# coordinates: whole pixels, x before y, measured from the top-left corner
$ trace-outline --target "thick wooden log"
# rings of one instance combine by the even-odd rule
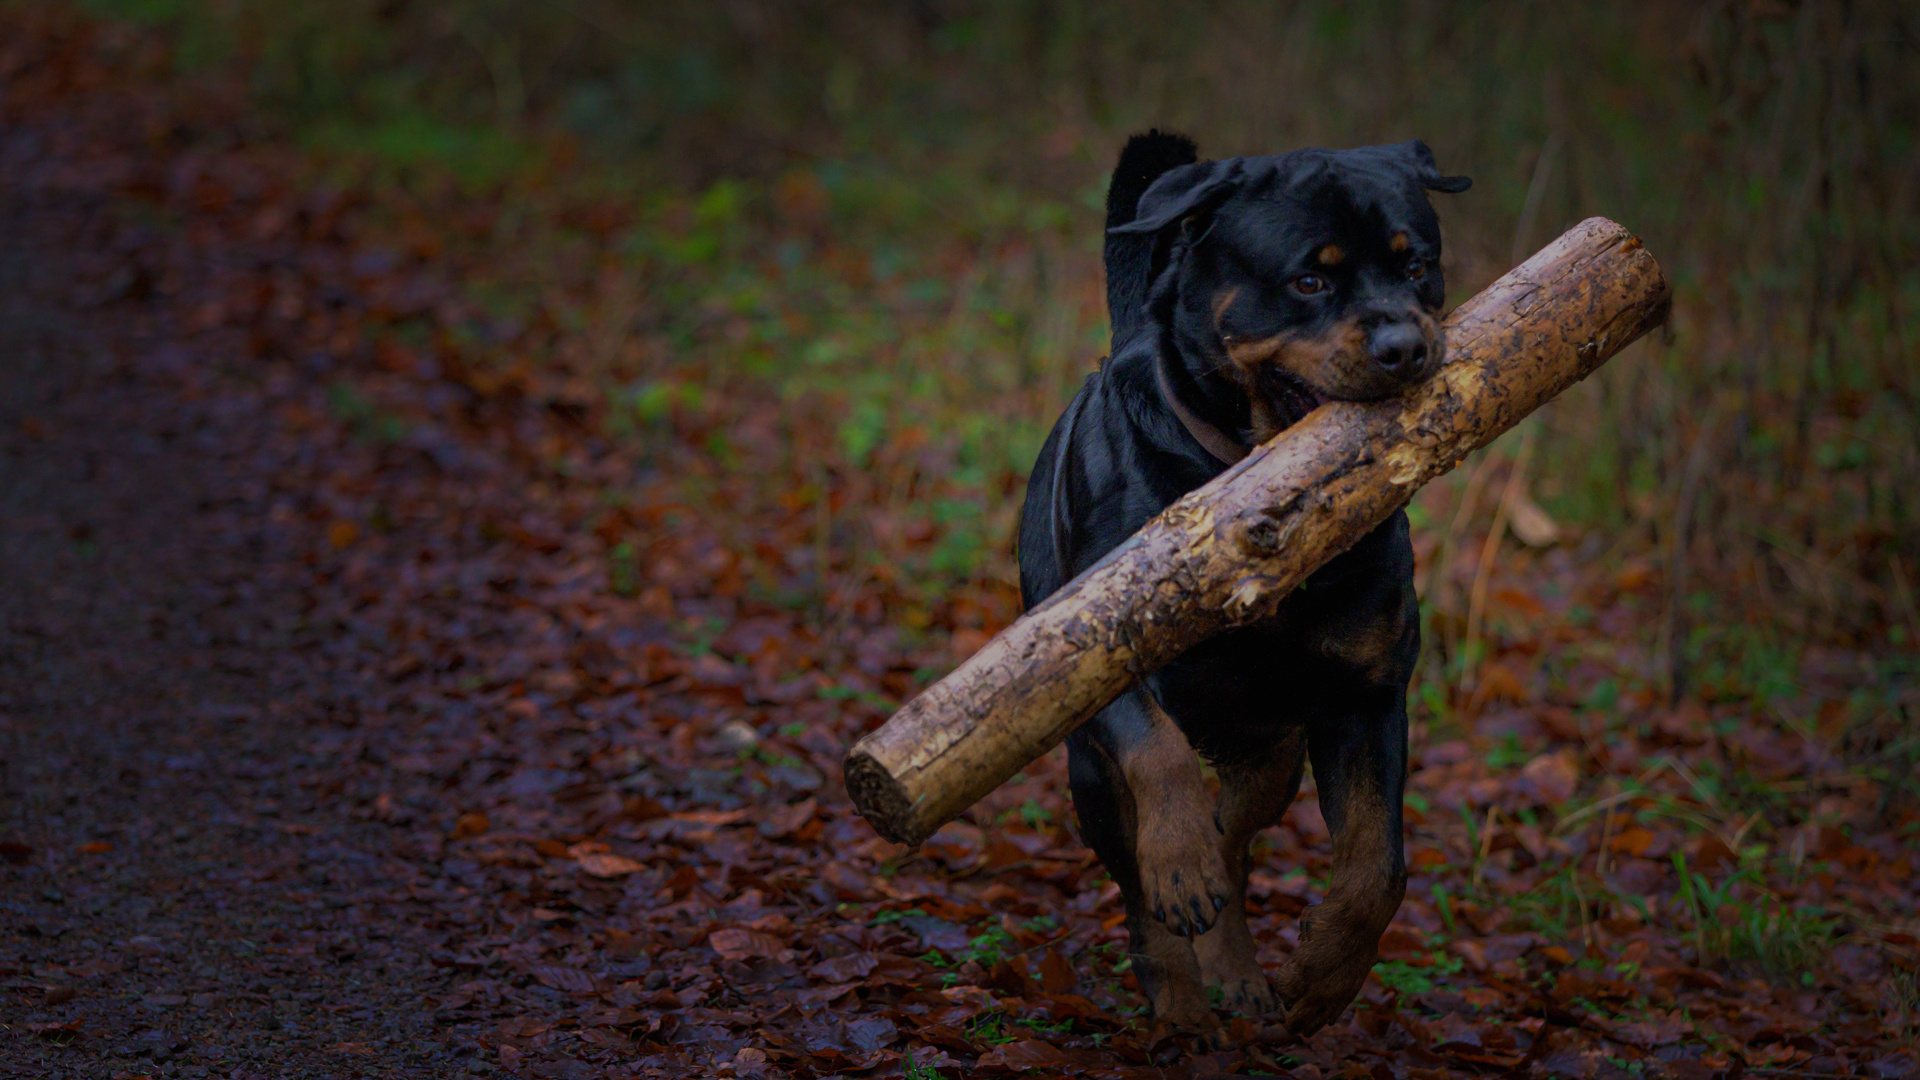
[[[1581,223],[1458,308],[1445,323],[1449,359],[1432,380],[1397,400],[1326,403],[1205,485],[1186,496],[854,745],[845,762],[846,784],[858,809],[882,836],[901,843],[918,843],[1057,743],[1138,680],[1203,639],[1268,616],[1298,583],[1403,506],[1419,487],[1452,468],[1666,318],[1670,290],[1656,261],[1633,234],[1612,221],[1594,217]]]

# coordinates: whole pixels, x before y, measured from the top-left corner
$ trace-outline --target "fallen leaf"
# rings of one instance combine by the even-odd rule
[[[811,796],[798,803],[776,809],[759,822],[758,829],[762,835],[772,839],[786,838],[797,832],[811,821],[817,811],[817,801]]]
[[[1680,1042],[1693,1031],[1693,1024],[1684,1016],[1676,1012],[1668,1012],[1663,1014],[1657,1013],[1652,1018],[1619,1024],[1618,1031],[1629,1040],[1643,1047],[1660,1047]]]
[[[856,1051],[867,1054],[890,1045],[898,1036],[896,1025],[885,1017],[865,1016],[845,1022],[845,1030],[847,1041]]]
[[[621,815],[629,821],[644,822],[668,816],[669,812],[659,801],[646,796],[633,796],[624,801]]]
[[[68,1042],[82,1033],[84,1018],[76,1017],[65,1021],[31,1022],[26,1025],[27,1029],[31,1034],[57,1042]]]
[[[832,958],[813,965],[808,971],[810,975],[828,982],[839,983],[861,979],[873,971],[878,965],[878,959],[870,952],[859,952]]]
[[[532,965],[527,971],[536,981],[550,988],[570,993],[591,993],[596,985],[591,975],[577,968],[550,964]]]
[[[1457,939],[1447,944],[1448,951],[1461,958],[1466,967],[1476,972],[1485,970],[1488,964],[1488,960],[1485,947],[1480,942],[1467,939]]]
[[[672,821],[717,827],[735,824],[746,820],[753,815],[752,809],[743,808],[729,811],[703,810],[678,812],[670,815]]]
[[[1608,843],[1608,849],[1613,852],[1635,857],[1642,856],[1653,844],[1656,838],[1652,831],[1644,827],[1634,826],[1615,834]]]
[[[934,915],[906,915],[899,920],[900,924],[916,934],[922,951],[937,950],[952,957],[970,948],[972,935],[962,926]]]
[[[1073,990],[1078,984],[1078,977],[1071,962],[1058,949],[1048,949],[1043,957],[1039,966],[1039,972],[1042,988],[1050,993],[1058,994]]]
[[[723,929],[712,933],[708,940],[709,945],[723,958],[731,960],[743,960],[755,958],[775,958],[785,954],[790,956],[791,952],[783,941],[769,934],[759,931],[740,929]]]
[[[645,864],[625,856],[607,853],[590,853],[577,856],[577,862],[588,874],[602,878],[615,878],[642,871],[648,868]]]
[[[1007,1068],[1018,1070],[1082,1068],[1084,1064],[1080,1057],[1038,1040],[1024,1039],[998,1047],[982,1055],[976,1063],[979,1068]]]
[[[1553,806],[1566,802],[1576,792],[1580,777],[1580,770],[1576,753],[1570,747],[1534,757],[1522,768],[1516,788],[1536,805]]]
[[[1561,536],[1562,529],[1547,512],[1531,499],[1525,490],[1518,490],[1509,506],[1508,524],[1513,535],[1525,545],[1536,548],[1548,547],[1558,542]]]
[[[1910,1080],[1915,1077],[1920,1077],[1920,1062],[1908,1053],[1898,1053],[1875,1059],[1867,1064],[1864,1069],[1865,1075],[1880,1080]]]
[[[498,1026],[499,1031],[508,1038],[525,1039],[534,1037],[551,1029],[553,1025],[550,1021],[542,1020],[529,1016],[520,1016],[502,1020]]]
[[[821,879],[835,890],[840,900],[857,900],[870,897],[875,890],[867,877],[838,862],[829,862],[820,872]]]
[[[1494,662],[1483,665],[1478,672],[1473,698],[1477,707],[1493,701],[1504,701],[1524,704],[1531,696],[1520,677],[1504,664]]]
[[[854,992],[858,987],[858,983],[843,983],[805,989],[793,993],[793,998],[797,1007],[804,1013],[814,1012]]]
[[[1376,950],[1383,959],[1397,959],[1404,960],[1414,957],[1423,957],[1430,951],[1425,940],[1418,932],[1400,924],[1389,925],[1381,936]]]

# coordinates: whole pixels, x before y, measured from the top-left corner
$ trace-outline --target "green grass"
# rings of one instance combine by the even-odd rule
[[[1048,1021],[1032,1018],[1021,1018],[1014,1021],[1015,1025],[1019,1026],[1041,1034],[1060,1035],[1071,1034],[1075,1023],[1071,1016],[1057,1021]]]
[[[381,410],[365,399],[350,383],[338,382],[328,388],[328,406],[337,417],[350,425],[356,437],[365,441],[386,443],[397,442],[405,437],[409,429],[403,418]]]
[[[752,386],[830,424],[831,437],[805,449],[823,479],[871,478],[870,504],[837,520],[856,540],[830,546],[839,573],[889,579],[924,607],[965,581],[1005,577],[1019,486],[1050,423],[1106,343],[1098,264],[1103,175],[1124,135],[1153,123],[1188,129],[1219,155],[1424,137],[1475,189],[1441,201],[1455,302],[1581,216],[1606,213],[1640,232],[1676,284],[1671,332],[1638,346],[1542,412],[1534,494],[1560,519],[1654,542],[1669,530],[1696,436],[1713,477],[1693,514],[1716,554],[1697,568],[1680,655],[1698,684],[1723,697],[1768,702],[1789,694],[1801,637],[1879,645],[1901,623],[1890,555],[1920,567],[1920,374],[1919,279],[1903,270],[1920,241],[1920,192],[1900,181],[1920,169],[1920,70],[1906,61],[1898,4],[1729,6],[1704,14],[1656,1],[1559,11],[1371,0],[1329,9],[1228,2],[1198,14],[1155,0],[958,5],[919,22],[897,4],[769,9],[749,18],[730,8],[659,4],[530,5],[478,0],[429,5],[87,0],[84,7],[169,35],[184,68],[239,62],[259,111],[335,175],[407,193],[430,211],[449,187],[494,202],[495,219],[468,238],[473,296],[496,318],[551,317],[566,333],[512,362],[556,363],[567,342],[597,343],[568,362],[605,394],[608,434],[652,447]],[[1809,612],[1787,639],[1728,606],[1739,576],[1710,574],[1722,565],[1772,579],[1781,607]],[[1418,692],[1426,714],[1444,719],[1476,652],[1435,647]],[[926,528],[931,540],[898,552],[858,538],[870,508]],[[621,220],[596,240],[548,211],[581,203],[619,207]],[[547,302],[596,273],[615,281],[628,306]],[[738,449],[711,430],[698,446],[716,468],[738,468]]]
[[[1440,952],[1434,952],[1429,956],[1430,964],[1415,965],[1399,960],[1378,962],[1373,969],[1373,976],[1385,987],[1405,996],[1429,992],[1436,988],[1436,976],[1442,977],[1458,973],[1465,964],[1461,958]]]
[[[975,1043],[991,1046],[1001,1045],[1014,1041],[1015,1035],[1007,1031],[1008,1017],[1002,1012],[996,1010],[981,1014],[967,1023],[965,1030],[968,1038]]]
[[[421,112],[399,112],[364,124],[329,120],[315,123],[303,135],[304,142],[318,153],[349,162],[362,159],[374,164],[379,173],[399,178],[408,171],[431,170],[449,174],[470,190],[492,189],[531,166],[536,159],[534,148],[485,125],[453,125]]]
[[[973,937],[967,950],[954,959],[961,964],[970,961],[980,964],[984,968],[990,968],[1018,950],[1018,942],[1004,929],[996,925]]]
[[[909,1047],[905,1052],[903,1067],[903,1080],[943,1080],[942,1074],[937,1070],[929,1066],[920,1066],[915,1062],[913,1049]]]
[[[1766,890],[1758,867],[1751,861],[1714,882],[1704,873],[1689,869],[1684,854],[1675,851],[1672,858],[1680,883],[1678,905],[1693,921],[1693,942],[1702,964],[1723,963],[1791,980],[1809,980],[1841,932],[1841,920],[1818,905],[1788,905]]]
[[[1579,869],[1563,866],[1511,901],[1514,921],[1521,928],[1536,930],[1549,939],[1562,942],[1577,939],[1596,914],[1595,905],[1608,895],[1595,879],[1581,880]]]
[[[910,917],[925,917],[928,913],[918,908],[899,910],[885,910],[875,913],[869,920],[869,925],[878,926],[894,924]]]

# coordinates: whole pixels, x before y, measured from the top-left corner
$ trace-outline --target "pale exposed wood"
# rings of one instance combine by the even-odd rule
[[[1578,225],[1460,307],[1446,322],[1449,361],[1431,381],[1399,400],[1323,405],[1208,484],[1182,498],[1097,564],[1019,620],[850,749],[845,780],[857,807],[881,835],[914,845],[1056,744],[1140,678],[1209,636],[1268,616],[1295,585],[1404,505],[1419,487],[1450,468],[1666,319],[1670,291],[1658,264],[1634,235],[1612,221],[1595,217]]]

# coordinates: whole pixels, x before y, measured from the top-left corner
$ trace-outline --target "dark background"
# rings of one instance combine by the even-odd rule
[[[1920,551],[1916,521],[1916,236],[1920,234],[1920,93],[1912,15],[1891,3],[1346,4],[838,3],[676,5],[374,2],[168,4],[101,4],[172,29],[184,66],[245,56],[249,92],[282,127],[245,137],[296,137],[340,168],[372,172],[431,206],[439,185],[458,184],[497,207],[470,254],[495,281],[494,313],[521,321],[556,293],[631,297],[576,316],[609,344],[569,363],[616,410],[760,379],[784,394],[832,398],[838,445],[815,447],[830,468],[883,467],[907,431],[953,446],[957,505],[898,507],[956,525],[935,571],[1005,573],[1009,508],[1040,436],[1103,343],[1096,206],[1116,148],[1128,133],[1157,123],[1193,133],[1210,156],[1425,138],[1446,169],[1476,178],[1469,194],[1441,199],[1453,298],[1462,299],[1577,219],[1603,213],[1638,231],[1670,272],[1677,293],[1670,335],[1638,347],[1541,415],[1530,494],[1576,534],[1597,529],[1609,548],[1691,555],[1676,602],[1747,630],[1695,627],[1681,663],[1757,649],[1788,656],[1811,639],[1871,648],[1910,640]],[[521,358],[542,367],[567,350],[551,342]],[[542,209],[584,201],[599,209],[556,219]]]

